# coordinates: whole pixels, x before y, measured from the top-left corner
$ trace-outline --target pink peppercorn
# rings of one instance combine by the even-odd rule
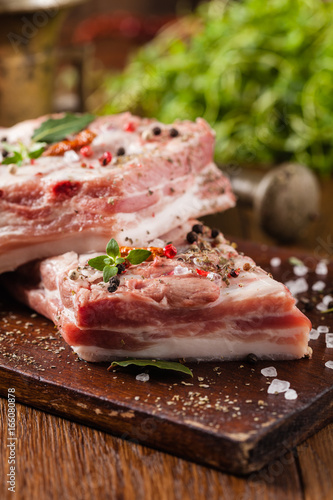
[[[174,258],[177,253],[177,250],[175,246],[171,244],[169,244],[165,246],[164,251],[164,255],[168,258]]]
[[[99,161],[102,166],[106,166],[107,165],[111,162],[112,158],[112,154],[109,152],[107,151],[103,153],[103,154],[99,159]]]
[[[80,151],[81,155],[83,155],[85,157],[91,157],[93,153],[92,148],[88,145],[89,146],[85,146],[81,147]]]
[[[134,132],[136,128],[135,124],[133,122],[129,122],[123,126],[124,131],[129,132]]]
[[[197,274],[201,276],[205,276],[205,278],[208,274],[208,272],[200,269],[196,269]]]

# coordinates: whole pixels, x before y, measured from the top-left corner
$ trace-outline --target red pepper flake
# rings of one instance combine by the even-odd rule
[[[169,244],[165,246],[163,250],[164,250],[164,255],[168,258],[174,258],[177,253],[177,250],[175,246],[171,244]]]
[[[112,154],[109,152],[107,151],[103,153],[103,154],[99,159],[99,161],[102,166],[106,166],[107,165],[111,162],[112,158]]]
[[[79,189],[81,183],[69,181],[61,181],[54,185],[52,189],[53,193],[58,199],[62,199],[71,197],[75,195]]]
[[[88,145],[81,147],[80,152],[84,157],[91,157],[93,153],[92,148]]]
[[[208,272],[197,268],[196,270],[197,274],[201,276],[205,276],[205,277],[209,274]]]
[[[30,160],[30,164],[33,165],[36,163],[35,159],[31,158]]]
[[[228,275],[229,278],[233,277],[234,278],[238,277],[240,272],[240,268],[236,269],[238,270],[232,269],[231,269]]]
[[[43,173],[42,172],[38,172],[33,175],[37,176],[41,176],[39,177],[43,176]]]
[[[134,123],[133,122],[129,122],[123,126],[123,130],[127,132],[134,132],[136,129],[136,127]]]

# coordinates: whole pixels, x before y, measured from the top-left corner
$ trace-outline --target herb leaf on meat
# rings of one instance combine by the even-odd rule
[[[34,131],[32,138],[35,142],[43,141],[47,143],[51,143],[58,142],[66,138],[68,135],[77,133],[83,129],[93,121],[95,117],[93,114],[89,114],[77,115],[68,113],[61,118],[50,118],[42,123],[40,127]]]
[[[121,257],[121,252],[118,244],[113,237],[108,243],[106,247],[106,251],[107,255],[101,255],[93,258],[88,261],[88,264],[95,269],[103,272],[103,281],[106,283],[114,276],[118,274],[118,269],[117,265],[122,264],[127,260],[129,262],[133,265],[139,264],[143,262],[149,258],[151,254],[151,251],[144,249],[135,249],[131,250],[126,258]]]

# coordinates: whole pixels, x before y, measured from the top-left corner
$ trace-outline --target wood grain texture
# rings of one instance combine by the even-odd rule
[[[333,496],[333,425],[329,425],[325,431],[320,432],[298,447],[298,458],[305,491],[305,500],[332,500]]]
[[[0,487],[0,498],[4,500],[12,498],[19,500],[35,499],[44,500],[70,500],[100,498],[116,500],[198,500],[253,500],[259,498],[263,500],[301,500],[303,496],[294,454],[287,454],[281,459],[272,463],[261,471],[245,478],[232,476],[120,439],[99,431],[17,404],[17,468],[15,497],[7,491],[3,481]],[[7,403],[5,399],[0,399],[1,422],[6,424]],[[1,478],[6,468],[6,453],[3,447],[0,454],[0,466]],[[1,444],[6,434],[6,425],[1,425]]]
[[[136,370],[107,372],[105,364],[92,364],[80,362],[59,336],[50,322],[3,296],[0,314],[0,393],[6,395],[8,387],[15,387],[18,401],[153,447],[202,463],[233,472],[246,473],[256,470],[279,456],[284,456],[300,442],[333,419],[333,370],[324,367],[324,362],[332,358],[331,350],[325,348],[325,336],[311,342],[314,352],[313,359],[293,362],[274,362],[280,379],[288,380],[299,395],[297,400],[287,402],[283,395],[267,395],[268,380],[260,374],[261,367],[271,366],[272,362],[259,362],[255,366],[240,362],[191,364],[195,377],[190,379],[151,370],[149,382],[143,383],[135,379]],[[295,277],[288,261],[288,252],[247,243],[240,247],[268,270],[271,256],[281,255],[284,264],[273,272],[283,282]],[[315,309],[309,313],[314,325],[328,324],[333,332],[333,315],[324,316]],[[316,263],[315,256],[301,256],[312,269]],[[333,281],[333,264],[328,272],[326,294]],[[310,285],[319,278],[312,271],[308,278]]]

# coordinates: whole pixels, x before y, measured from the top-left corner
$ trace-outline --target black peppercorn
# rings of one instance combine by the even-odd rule
[[[192,231],[188,233],[187,234],[186,238],[188,242],[189,243],[191,244],[198,240],[198,236],[196,232]]]
[[[220,231],[218,229],[214,228],[211,231],[211,236],[212,238],[216,238],[220,233]]]
[[[152,131],[155,136],[156,136],[160,135],[162,131],[160,127],[156,126],[157,127],[154,127]]]
[[[234,269],[231,269],[229,275],[231,276],[229,277],[234,277],[234,278],[238,277],[239,273]]]
[[[109,282],[108,291],[111,293],[116,291],[120,284],[120,279],[116,276],[114,276],[110,278]]]
[[[245,360],[247,363],[252,364],[256,364],[258,362],[258,358],[254,353],[250,353],[246,356]]]
[[[179,135],[179,131],[177,129],[173,128],[171,128],[169,132],[170,137],[177,137]]]
[[[125,151],[124,147],[119,147],[116,154],[117,156],[121,156],[125,155]]]
[[[3,150],[2,153],[3,158],[6,158],[9,154],[10,153],[6,150]]]
[[[194,226],[193,224],[192,231],[193,231],[198,234],[202,234],[203,232],[203,225],[201,224],[195,224]]]
[[[118,274],[120,274],[124,272],[126,268],[127,267],[123,264],[117,264],[117,266],[116,266],[118,269]]]

